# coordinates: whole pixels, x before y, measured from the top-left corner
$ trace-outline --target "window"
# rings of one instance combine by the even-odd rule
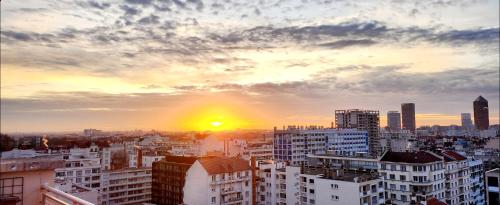
[[[211,179],[212,177],[212,182],[215,182],[216,180],[216,175],[212,175]]]
[[[386,164],[381,164],[381,170],[385,170],[386,168]]]
[[[338,189],[338,184],[331,184],[331,188],[336,189]]]
[[[407,196],[405,195],[401,195],[401,201],[406,202],[407,200]]]
[[[314,183],[314,179],[309,179],[309,183]]]
[[[396,169],[396,165],[391,165],[391,171],[395,171]]]
[[[401,165],[401,171],[406,171],[406,165]]]
[[[389,177],[391,180],[395,180],[395,175],[394,174],[390,174]]]
[[[396,185],[394,184],[390,184],[390,190],[396,190]]]
[[[400,185],[400,190],[405,191],[406,191],[406,186],[404,185]]]
[[[211,203],[214,204],[216,201],[216,197],[212,197],[211,199]]]
[[[339,196],[333,195],[331,197],[332,200],[337,201],[339,200]]]
[[[406,181],[406,176],[404,175],[400,175],[400,180],[402,181]]]
[[[315,190],[314,189],[311,189],[310,188],[309,193],[314,194],[315,192]]]

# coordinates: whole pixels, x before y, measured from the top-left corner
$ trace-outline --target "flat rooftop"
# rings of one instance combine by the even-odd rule
[[[375,180],[380,178],[379,174],[376,172],[370,172],[354,170],[340,169],[331,169],[319,167],[305,167],[302,173],[304,174],[311,175],[321,175],[322,180],[323,179],[327,179],[343,181],[359,183],[366,181],[368,181]]]
[[[54,157],[45,156],[41,157],[25,158],[20,158],[2,159],[0,163],[0,173],[18,172],[31,171],[47,170],[51,170],[64,167],[64,161],[58,157]]]

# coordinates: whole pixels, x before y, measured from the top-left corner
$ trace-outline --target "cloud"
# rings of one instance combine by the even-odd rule
[[[377,44],[377,42],[369,39],[363,39],[359,40],[341,40],[333,42],[320,44],[318,46],[322,47],[326,47],[332,49],[340,49],[348,47],[357,46],[370,46],[376,44]]]
[[[110,7],[111,5],[110,3],[106,3],[100,2],[102,3],[95,1],[87,1],[83,2],[77,2],[78,5],[84,8],[91,8],[95,9],[104,10]]]

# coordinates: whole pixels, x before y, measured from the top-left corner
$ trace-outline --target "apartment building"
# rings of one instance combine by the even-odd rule
[[[258,166],[258,171],[257,176],[258,178],[256,186],[257,190],[256,203],[258,205],[282,205],[286,204],[286,175],[285,171],[286,163],[284,162],[276,162],[269,160],[264,161],[259,161]]]
[[[101,160],[99,156],[99,148],[94,145],[87,148],[74,148],[70,149],[68,153],[63,153],[64,167],[55,169],[55,176],[57,180],[58,184],[62,185],[67,184],[75,184],[94,189],[100,191]]]
[[[491,205],[500,204],[500,168],[495,168],[497,169],[490,170],[485,172],[486,182],[487,200],[487,204]]]
[[[296,188],[289,188],[298,192],[292,194],[291,204],[309,205],[334,204],[344,205],[345,204],[358,204],[362,205],[367,204],[371,205],[384,204],[385,202],[383,179],[375,172],[368,172],[348,170],[341,169],[337,170],[333,170],[323,167],[299,167],[299,173],[291,171],[287,171],[287,179],[298,180],[287,184]]]
[[[199,158],[193,157],[172,156],[168,156],[163,159],[157,162],[153,162],[152,173],[152,203],[159,205],[178,205],[183,203],[183,199],[184,195],[183,189],[185,184],[186,174],[191,165]]]
[[[386,198],[394,204],[398,204],[419,203],[424,202],[433,197],[443,202],[445,198],[445,168],[442,157],[431,152],[422,151],[416,152],[394,152],[388,151],[380,158],[379,171],[384,180],[384,187],[386,190]]]
[[[280,161],[286,161],[293,165],[298,166],[307,162],[306,156],[309,154],[324,154],[328,152],[339,154],[344,154],[353,155],[356,153],[364,153],[368,152],[368,132],[351,129],[327,129],[315,126],[306,127],[290,126],[286,129],[280,130],[274,129],[274,159]]]
[[[335,122],[336,128],[343,128],[363,130],[368,132],[369,142],[369,150],[371,154],[375,156],[379,156],[382,152],[380,143],[379,130],[379,112],[374,110],[367,110],[352,109],[348,110],[335,110]]]
[[[252,143],[246,145],[243,151],[242,157],[246,159],[249,159],[254,156],[257,161],[271,160],[273,157],[273,146],[272,144],[264,143]]]
[[[470,198],[470,178],[469,167],[467,158],[453,151],[444,151],[440,153],[444,157],[445,175],[445,202],[450,205],[469,204]]]
[[[183,202],[186,204],[219,204],[223,205],[234,204],[250,205],[252,200],[252,175],[249,161],[234,157],[230,158],[222,157],[205,157],[197,160],[193,164],[187,171],[185,184],[183,189],[184,195]]]
[[[152,186],[152,172],[151,168],[139,167],[141,168],[130,168],[115,170],[106,170],[102,172],[101,179],[101,195],[99,204],[104,205],[119,205],[138,204],[151,201],[152,194],[151,190]]]
[[[479,205],[486,205],[485,188],[484,169],[483,162],[480,160],[472,158],[468,158],[468,162],[470,178],[470,201],[472,204]]]

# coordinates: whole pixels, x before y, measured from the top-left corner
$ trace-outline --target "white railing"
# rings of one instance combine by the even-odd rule
[[[42,205],[94,205],[94,204],[82,199],[54,188],[46,184],[45,184],[41,186],[43,190],[42,193]]]

